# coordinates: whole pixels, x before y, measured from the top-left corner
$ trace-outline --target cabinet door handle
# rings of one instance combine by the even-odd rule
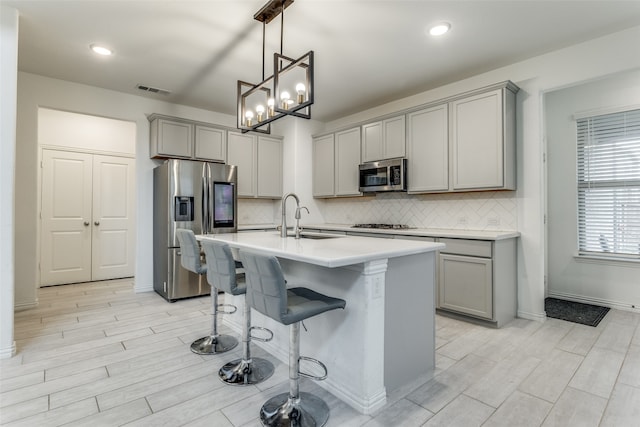
[[[88,221],[84,221],[84,226],[89,226],[90,224],[90,222]]]
[[[94,224],[95,226],[99,226],[100,224],[100,222],[99,221],[95,221]]]

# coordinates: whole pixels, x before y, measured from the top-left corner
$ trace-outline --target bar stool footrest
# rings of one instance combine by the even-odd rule
[[[249,335],[252,340],[256,340],[262,342],[268,342],[272,340],[274,336],[273,331],[267,328],[255,326],[251,326],[249,329]],[[252,335],[251,332],[255,329],[270,334],[269,338],[264,338]]]
[[[191,352],[202,355],[209,355],[223,353],[235,348],[238,344],[238,340],[234,337],[227,335],[210,336],[212,335],[195,340],[191,345]]]
[[[318,365],[324,372],[324,374],[320,376],[316,376],[308,373],[302,372],[299,368],[298,372],[300,376],[312,379],[312,380],[321,381],[327,378],[328,374],[327,366],[320,361],[316,359],[308,357],[303,356],[299,356],[299,361],[302,360],[310,362]]]
[[[237,306],[230,304],[218,304],[217,307],[217,311],[218,313],[227,314],[232,314],[236,312],[237,310]]]
[[[301,391],[298,399],[291,399],[289,393],[283,393],[275,396],[268,400],[262,407],[260,411],[260,419],[264,426],[271,427],[297,426],[304,427],[322,427],[327,423],[330,413],[328,405],[321,399],[311,394]]]

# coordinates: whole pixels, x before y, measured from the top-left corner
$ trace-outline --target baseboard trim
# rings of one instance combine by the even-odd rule
[[[547,317],[545,312],[539,313],[534,313],[518,310],[517,315],[518,318],[521,318],[534,321],[543,322],[545,321]]]
[[[608,307],[620,310],[640,313],[640,305],[633,304],[599,298],[590,297],[568,293],[562,292],[549,291],[548,294],[549,297],[567,300],[577,302]]]
[[[136,283],[134,283],[134,293],[136,293],[153,292],[154,290],[153,284],[149,284],[139,285]]]
[[[10,347],[6,348],[1,348],[0,351],[0,359],[7,359],[11,358],[16,355],[16,343],[14,340],[12,344]]]
[[[16,303],[14,306],[14,311],[22,311],[34,308],[36,308],[39,304],[38,300],[37,299],[33,302],[23,303]]]

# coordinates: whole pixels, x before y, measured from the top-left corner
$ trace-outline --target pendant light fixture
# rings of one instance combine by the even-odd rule
[[[270,134],[270,123],[285,116],[293,116],[307,119],[311,118],[311,106],[314,102],[313,93],[313,68],[314,54],[311,50],[296,60],[283,55],[283,43],[284,11],[295,0],[271,0],[254,15],[254,19],[263,23],[263,54],[262,81],[259,85],[238,80],[237,87],[237,127],[244,133],[252,131]],[[281,14],[280,47],[280,53],[273,53],[273,74],[265,79],[265,41],[266,25]]]

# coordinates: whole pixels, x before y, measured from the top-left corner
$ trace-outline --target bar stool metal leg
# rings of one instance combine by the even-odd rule
[[[271,338],[265,339],[255,337],[251,337],[251,308],[245,298],[244,311],[244,319],[242,339],[243,343],[243,355],[241,359],[234,360],[224,365],[218,372],[219,377],[223,382],[233,385],[247,385],[260,383],[270,377],[274,371],[274,365],[269,361],[262,358],[252,358],[250,351],[250,342],[252,338],[264,341],[270,341],[273,335],[271,333]]]
[[[212,330],[211,335],[198,339],[191,344],[191,351],[197,354],[204,355],[209,355],[221,353],[228,351],[236,347],[238,343],[237,339],[229,335],[219,335],[217,332],[218,299],[218,292],[216,288],[212,286],[211,288],[212,314]]]
[[[290,391],[275,396],[265,402],[260,411],[260,419],[264,426],[273,427],[321,427],[327,423],[330,413],[329,407],[324,400],[305,392],[299,392],[300,332],[300,321],[290,325],[289,376]]]

